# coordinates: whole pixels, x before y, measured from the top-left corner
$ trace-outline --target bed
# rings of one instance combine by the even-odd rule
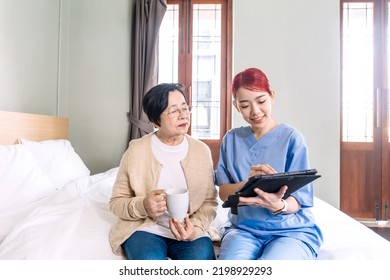
[[[109,231],[116,218],[109,210],[108,202],[118,169],[116,167],[101,173],[92,175],[68,139],[68,119],[59,117],[0,111],[0,260],[21,260],[25,259],[48,260],[119,260],[123,258],[112,253],[108,238]],[[368,228],[319,198],[315,197],[313,212],[319,225],[323,229],[324,241],[318,256],[319,260],[369,260],[390,259],[390,243]],[[227,210],[219,206],[217,216],[212,225],[217,233],[227,224]],[[215,243],[218,244],[218,235],[214,235]]]

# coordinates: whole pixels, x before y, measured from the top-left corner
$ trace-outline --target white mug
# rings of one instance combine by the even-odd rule
[[[179,221],[183,222],[185,217],[186,217],[188,211],[189,201],[189,195],[187,190],[182,190],[172,189],[166,191],[166,197],[167,207],[168,209],[167,213],[171,218],[179,220]]]

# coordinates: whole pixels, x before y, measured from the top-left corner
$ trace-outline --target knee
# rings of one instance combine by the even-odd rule
[[[204,246],[199,246],[197,251],[199,258],[199,260],[216,260],[214,248],[212,243],[211,241],[204,244],[202,245]]]

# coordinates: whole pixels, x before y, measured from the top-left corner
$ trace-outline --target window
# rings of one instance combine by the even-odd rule
[[[373,27],[374,19],[374,3],[362,2],[364,3],[344,3],[343,10],[343,66],[342,70],[343,80],[343,86],[342,90],[343,94],[342,110],[343,126],[343,141],[348,142],[373,142],[373,134],[374,98],[372,93],[373,85],[373,66],[374,58],[373,53],[374,31]]]
[[[185,86],[192,108],[191,126],[189,133],[209,145],[212,150],[214,163],[218,160],[219,148],[222,137],[230,127],[231,113],[231,94],[229,89],[231,81],[231,0],[167,0],[168,7],[160,28],[159,37],[159,71],[158,82],[179,82]]]

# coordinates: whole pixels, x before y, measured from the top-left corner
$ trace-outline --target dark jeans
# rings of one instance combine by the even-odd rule
[[[126,256],[129,260],[164,260],[168,258],[175,260],[215,260],[215,256],[213,246],[209,237],[202,237],[192,241],[179,241],[142,231],[136,231],[122,244],[122,248]]]

